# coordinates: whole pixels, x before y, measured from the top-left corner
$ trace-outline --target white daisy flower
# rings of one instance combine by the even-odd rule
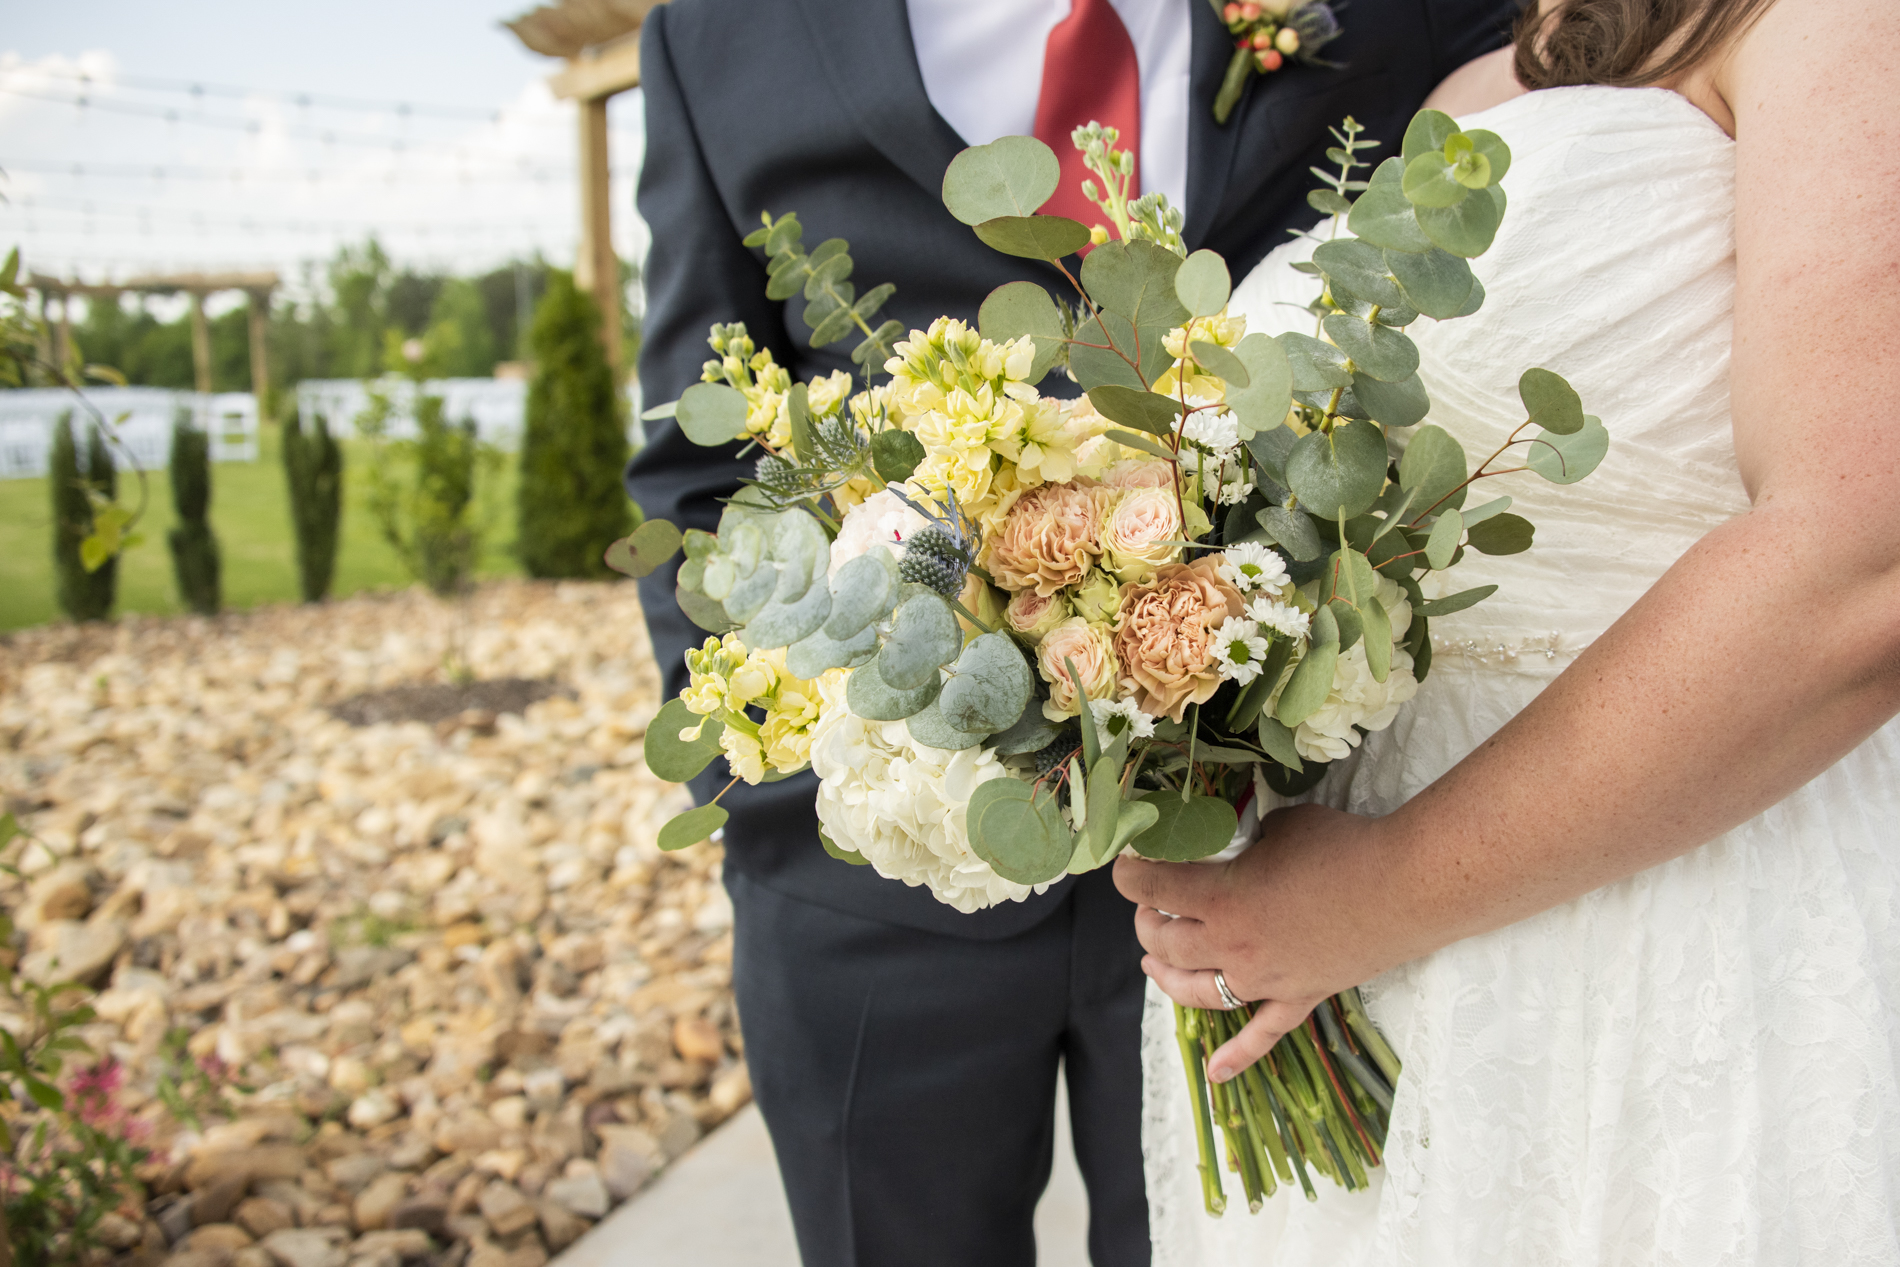
[[[1111,742],[1125,733],[1136,739],[1152,737],[1155,729],[1155,718],[1141,711],[1132,699],[1114,701],[1100,699],[1089,701],[1095,723]]]
[[[1252,591],[1277,587],[1287,576],[1285,562],[1278,554],[1262,543],[1245,542],[1226,548],[1217,572],[1243,593]]]
[[[1255,484],[1244,479],[1244,472],[1236,465],[1225,465],[1222,471],[1224,481],[1215,492],[1215,499],[1218,505],[1236,505],[1244,501],[1255,488]]]
[[[1238,422],[1231,411],[1202,410],[1188,417],[1181,427],[1182,437],[1218,455],[1232,454],[1239,446]]]
[[[1214,653],[1223,678],[1245,685],[1258,677],[1268,650],[1268,639],[1260,635],[1257,622],[1243,617],[1229,617],[1215,632]]]
[[[1309,614],[1290,604],[1269,596],[1262,596],[1254,601],[1247,610],[1247,615],[1260,625],[1296,641],[1304,639],[1310,630],[1311,618]]]

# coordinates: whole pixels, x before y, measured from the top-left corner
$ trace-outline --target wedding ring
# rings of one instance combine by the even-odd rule
[[[1236,1010],[1242,1007],[1242,1001],[1232,991],[1225,980],[1223,971],[1218,970],[1214,971],[1214,982],[1225,1007],[1229,1010]]]

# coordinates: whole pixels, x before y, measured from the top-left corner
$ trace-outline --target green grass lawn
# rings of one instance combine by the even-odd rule
[[[224,604],[234,609],[298,600],[294,545],[277,426],[261,428],[258,462],[213,464],[211,520],[221,548]],[[49,486],[44,478],[0,481],[0,632],[61,618],[55,599]],[[343,523],[332,595],[339,597],[366,590],[402,588],[412,579],[368,512],[359,477],[374,453],[366,441],[346,441]],[[182,612],[165,535],[175,522],[166,472],[149,472],[150,500],[137,529],[145,539],[124,554],[120,562],[117,611],[165,614]],[[516,463],[509,453],[479,495],[485,532],[480,577],[519,575],[520,568],[513,556]],[[137,501],[137,478],[121,473],[120,496],[129,503]]]

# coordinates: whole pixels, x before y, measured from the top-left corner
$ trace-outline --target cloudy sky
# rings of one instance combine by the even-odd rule
[[[578,222],[574,116],[544,85],[558,63],[529,52],[498,24],[530,0],[333,0],[321,5],[290,5],[277,0],[90,0],[11,7],[0,41],[0,251],[15,243],[33,270],[98,281],[154,271],[273,267],[290,279],[340,246],[374,234],[400,263],[470,272],[538,251],[554,262],[571,265]],[[615,238],[622,256],[640,258],[646,243],[631,206],[640,150],[640,100],[636,91],[612,102]]]

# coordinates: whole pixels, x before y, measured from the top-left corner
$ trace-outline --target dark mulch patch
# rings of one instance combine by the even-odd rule
[[[477,681],[461,686],[439,683],[411,684],[356,695],[329,707],[329,713],[356,727],[388,722],[419,721],[434,724],[470,713],[500,714],[509,713],[522,714],[531,703],[557,695],[574,698],[573,690],[551,679],[504,678]]]

